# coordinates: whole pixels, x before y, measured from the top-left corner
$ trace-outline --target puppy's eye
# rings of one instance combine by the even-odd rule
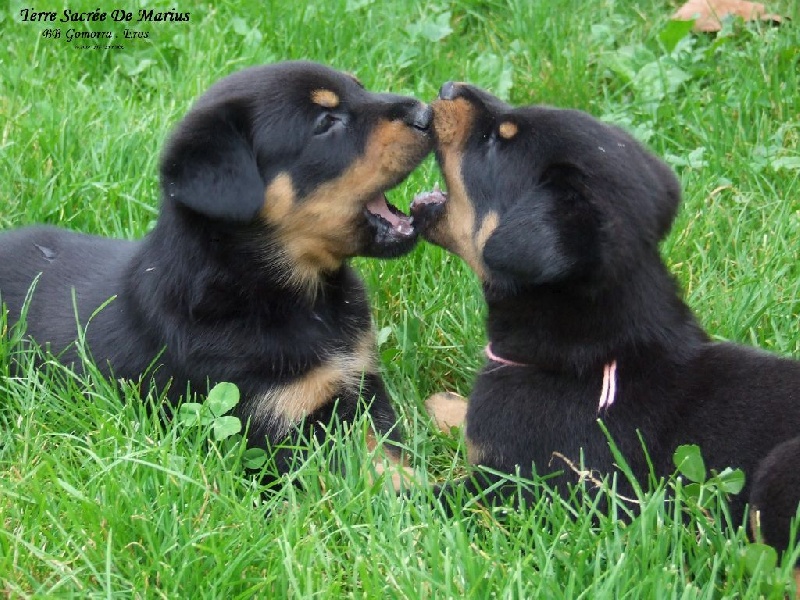
[[[334,114],[326,112],[321,114],[317,118],[313,132],[314,135],[321,135],[327,133],[338,124],[342,123],[342,119],[338,116]]]

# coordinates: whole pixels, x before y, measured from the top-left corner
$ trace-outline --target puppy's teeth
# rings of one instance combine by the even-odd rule
[[[440,190],[439,182],[437,180],[434,184],[433,191],[435,192],[439,192]]]
[[[403,235],[410,235],[413,231],[413,226],[410,221],[404,221],[394,226],[394,230]]]

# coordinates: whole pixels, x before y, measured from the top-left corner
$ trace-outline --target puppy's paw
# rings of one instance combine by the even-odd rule
[[[449,392],[441,392],[432,395],[425,402],[425,406],[428,413],[433,418],[440,430],[448,433],[452,427],[461,427],[465,422],[467,407],[467,399],[457,394]]]
[[[398,493],[413,488],[420,487],[421,483],[417,473],[409,466],[403,462],[398,462],[391,459],[387,460],[388,454],[387,457],[377,458],[373,459],[373,467],[375,476],[380,477],[384,475],[394,491]],[[370,483],[374,483],[374,479],[371,473],[367,475]]]

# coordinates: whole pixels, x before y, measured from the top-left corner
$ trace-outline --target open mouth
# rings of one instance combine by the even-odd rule
[[[364,213],[370,223],[374,226],[390,229],[394,234],[405,237],[409,237],[414,235],[415,231],[412,217],[408,216],[387,201],[385,193],[380,192],[367,203],[365,207]]]
[[[444,213],[444,206],[447,196],[444,192],[440,191],[437,186],[433,191],[417,194],[411,205],[411,215],[407,215],[387,201],[385,192],[378,192],[365,205],[362,212],[367,225],[363,232],[362,244],[359,254],[365,256],[388,258],[400,256],[412,250],[421,235],[425,236]]]
[[[440,216],[448,197],[446,192],[440,190],[437,182],[431,191],[420,192],[414,197],[410,208],[411,216],[406,215],[387,200],[385,193],[380,192],[366,204],[364,212],[368,220],[375,226],[390,230],[395,235],[409,237],[423,230]]]

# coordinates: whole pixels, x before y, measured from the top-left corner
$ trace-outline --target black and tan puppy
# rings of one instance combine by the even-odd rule
[[[515,108],[470,85],[447,83],[433,105],[437,157],[447,184],[447,195],[437,191],[421,194],[412,205],[412,215],[428,227],[424,237],[462,257],[481,279],[488,308],[486,361],[466,405],[446,395],[432,396],[429,406],[441,423],[457,424],[466,409],[466,433],[470,462],[504,472],[564,472],[554,480],[560,487],[577,477],[554,453],[606,475],[616,468],[598,419],[602,419],[640,481],[646,482],[649,469],[637,432],[643,437],[657,475],[673,472],[671,459],[678,444],[699,444],[709,468],[741,467],[750,479],[773,447],[800,434],[800,362],[729,343],[712,343],[682,300],[677,285],[660,258],[658,243],[668,233],[680,201],[679,183],[669,168],[627,134],[581,112],[536,106]],[[794,514],[800,495],[796,470],[800,457],[796,440],[772,461],[785,469],[787,487],[763,496],[761,522],[770,524]],[[742,519],[749,488],[730,502],[734,520]]]
[[[142,379],[145,390],[154,385],[175,400],[190,388],[202,392],[213,382],[234,382],[242,393],[239,415],[250,422],[249,442],[256,445],[283,440],[301,422],[329,421],[334,410],[347,421],[367,402],[378,433],[397,439],[394,413],[379,373],[369,307],[363,284],[346,262],[352,256],[394,257],[412,249],[417,234],[409,219],[386,203],[385,191],[399,183],[431,151],[431,108],[413,98],[368,92],[354,77],[309,62],[289,62],[246,69],[221,80],[198,100],[170,136],[160,162],[161,208],[155,229],[139,242],[101,238],[50,227],[33,227],[0,234],[0,297],[8,308],[10,324],[19,318],[27,292],[38,276],[27,311],[26,334],[68,363],[77,363],[75,311],[94,362],[115,378]]]

